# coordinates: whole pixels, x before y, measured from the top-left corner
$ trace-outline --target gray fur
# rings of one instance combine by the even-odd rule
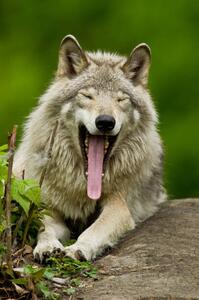
[[[90,215],[94,213],[98,204],[101,208],[101,216],[86,230],[82,233],[75,244],[64,249],[69,256],[78,258],[79,252],[87,259],[94,259],[106,246],[115,244],[126,231],[132,229],[138,221],[142,221],[152,215],[166,198],[162,183],[162,162],[163,152],[160,138],[157,129],[157,115],[147,87],[147,81],[150,62],[150,52],[148,46],[142,44],[136,47],[129,60],[124,57],[99,51],[96,53],[84,52],[73,36],[66,36],[61,45],[59,59],[59,64],[56,77],[47,91],[40,99],[38,105],[30,115],[25,125],[23,139],[15,157],[14,170],[19,177],[24,169],[26,177],[39,179],[43,168],[47,163],[47,171],[42,190],[42,200],[53,210],[54,218],[47,217],[44,221],[45,229],[43,236],[39,235],[38,244],[34,252],[42,258],[43,252],[50,249],[52,251],[54,247],[64,247],[57,241],[69,238],[70,232],[64,228],[63,219],[81,220],[85,225]],[[112,134],[119,134],[108,162],[103,180],[102,196],[97,202],[88,198],[86,192],[86,179],[82,155],[80,149],[78,130],[80,123],[83,123],[91,134],[99,134],[93,120],[102,113],[113,115],[116,120],[116,126]],[[46,156],[49,137],[58,119],[59,125],[52,151],[52,157],[49,161]],[[59,229],[53,230],[55,223],[60,225]],[[92,99],[85,98],[85,93],[90,95]],[[109,207],[111,216],[107,218]],[[104,221],[104,230],[107,234],[102,231]],[[118,102],[119,97],[124,100]]]

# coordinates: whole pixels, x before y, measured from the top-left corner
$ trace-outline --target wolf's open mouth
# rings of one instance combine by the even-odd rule
[[[80,145],[82,152],[84,162],[85,172],[87,179],[87,193],[89,198],[96,200],[100,198],[101,194],[102,178],[104,174],[108,160],[110,156],[112,149],[117,138],[117,136],[101,135],[91,135],[88,131],[85,126],[81,125],[79,129],[79,135]]]

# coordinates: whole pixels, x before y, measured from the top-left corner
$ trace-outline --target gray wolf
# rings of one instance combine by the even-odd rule
[[[59,249],[65,252],[67,256],[77,259],[93,260],[107,248],[113,246],[128,231],[134,229],[137,223],[142,221],[154,214],[158,207],[166,198],[162,182],[162,167],[163,153],[162,144],[157,129],[158,117],[147,87],[148,76],[151,58],[150,48],[145,44],[139,44],[132,52],[128,58],[113,54],[101,52],[85,52],[73,36],[69,35],[62,40],[59,52],[58,68],[54,80],[46,92],[40,99],[38,105],[30,115],[25,125],[23,138],[15,157],[14,171],[19,177],[24,169],[27,178],[40,179],[43,168],[47,165],[47,170],[42,187],[42,199],[51,211],[51,215],[43,219],[44,228],[38,235],[38,241],[33,254],[42,260],[46,253]],[[50,160],[46,155],[49,138],[57,120],[59,123],[52,150],[52,154]],[[64,247],[62,243],[75,233],[79,236],[73,245]]]

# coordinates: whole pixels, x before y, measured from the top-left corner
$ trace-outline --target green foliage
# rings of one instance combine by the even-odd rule
[[[44,280],[44,274],[46,274],[47,272],[46,268],[42,268],[34,267],[31,265],[26,265],[24,268],[24,273],[27,277],[26,280],[29,278],[36,287],[39,294],[41,294],[45,299],[54,300],[58,299],[58,294],[53,292],[48,286]],[[49,275],[50,272],[48,272],[48,275]],[[50,279],[50,277],[47,278]],[[19,281],[18,284],[20,284]]]
[[[53,300],[61,299],[60,293],[63,295],[73,295],[79,287],[84,286],[83,281],[82,283],[83,278],[88,277],[93,278],[95,281],[97,278],[97,269],[89,262],[82,262],[73,260],[69,258],[59,258],[51,257],[47,262],[47,266],[43,267],[30,265],[25,265],[22,273],[24,277],[16,278],[12,279],[12,282],[24,288],[30,285],[35,286],[37,294],[42,295],[43,298]],[[51,281],[52,283],[54,278],[62,279],[62,280],[66,279],[63,286],[64,287],[61,292],[59,293],[53,291]]]
[[[60,299],[59,294],[58,294],[54,292],[52,292],[44,281],[39,281],[41,282],[38,282],[36,286],[37,286],[38,291],[43,295],[45,299],[56,300],[56,299]]]
[[[29,265],[24,268],[24,272],[30,276],[31,274],[31,279],[36,284],[37,288],[43,295],[47,299],[57,299],[58,295],[52,292],[52,289],[49,288],[49,280],[51,281],[55,278],[63,278],[61,279],[67,278],[65,285],[67,284],[67,288],[63,289],[62,293],[67,295],[71,295],[76,292],[77,288],[81,286],[83,278],[87,277],[91,278],[95,280],[97,279],[97,268],[93,266],[93,264],[87,261],[82,262],[77,260],[74,260],[70,258],[64,257],[60,258],[52,257],[46,261],[46,267],[39,268],[37,267],[35,268]]]
[[[97,271],[96,266],[95,268],[91,262],[85,261],[74,260],[70,258],[66,257],[60,258],[55,257],[51,257],[47,260],[47,264],[49,264],[52,272],[54,272],[55,276],[60,277],[66,277],[75,275],[75,277],[79,275],[80,276],[93,278],[97,278]],[[72,281],[74,282],[72,283],[78,283],[76,282]]]
[[[14,199],[23,209],[27,217],[29,212],[29,211],[31,203],[38,207],[40,206],[40,189],[38,185],[35,180],[29,179],[25,180],[13,178],[12,181],[12,199]]]
[[[76,290],[75,289],[74,287],[70,287],[64,290],[67,294],[68,296],[69,294],[69,296],[74,294]]]
[[[5,201],[4,196],[6,185],[8,169],[7,160],[9,155],[7,152],[7,146],[0,146],[0,181],[1,185],[0,194],[0,276],[5,278],[4,286],[7,281],[13,285],[13,289],[17,289],[25,294],[35,294],[42,296],[42,299],[56,300],[61,299],[58,293],[54,292],[50,286],[50,283],[54,277],[58,277],[67,278],[67,287],[60,293],[64,295],[73,295],[81,283],[81,277],[89,277],[95,279],[97,278],[97,269],[89,262],[82,262],[70,259],[71,258],[58,258],[52,257],[47,260],[47,267],[42,267],[35,263],[23,265],[23,271],[21,271],[21,275],[14,275],[14,272],[9,273],[5,263],[6,249],[5,233],[6,229],[5,208]],[[29,179],[19,179],[13,176],[12,175],[11,186],[11,202],[12,240],[12,251],[15,256],[18,249],[20,251],[24,245],[34,246],[38,229],[41,225],[41,220],[44,215],[50,213],[41,205],[40,188],[35,180]],[[69,245],[75,242],[74,240],[70,240],[65,244]],[[19,257],[16,261],[20,261]]]
[[[12,226],[13,238],[15,242],[19,247],[19,241],[23,240],[23,244],[28,243],[31,245],[35,244],[36,233],[41,223],[41,219],[43,214],[44,214],[44,210],[40,202],[40,188],[35,180],[29,179],[18,179],[13,176],[11,185],[12,185],[11,191],[12,205],[11,207],[12,211]],[[3,234],[6,228],[5,221],[5,209],[4,196],[8,170],[7,163],[7,159],[9,154],[7,154],[7,145],[5,145],[0,147],[0,234],[3,238]],[[31,225],[28,229],[26,226],[28,219]],[[0,241],[0,247],[2,244],[2,238]]]
[[[34,267],[31,265],[25,265],[24,268],[24,270],[23,270],[25,274],[30,276],[31,274],[31,279],[35,282],[39,282],[42,278],[44,274],[45,269],[43,268]]]
[[[11,195],[12,203],[11,201],[12,217],[12,226],[13,238],[18,247],[20,242],[24,237],[24,233],[26,226],[27,220],[30,219],[30,207],[32,207],[31,220],[31,227],[27,229],[27,235],[24,242],[30,243],[34,243],[36,236],[36,232],[40,225],[40,221],[42,216],[43,208],[41,208],[40,199],[40,189],[37,182],[34,180],[28,180],[18,179],[13,176],[12,181]],[[8,156],[7,149],[7,145],[5,145],[0,147],[0,237],[0,249],[1,247],[0,256],[3,252],[4,246],[4,233],[6,229],[5,216],[5,201],[4,196],[7,177],[8,170],[7,161]]]
[[[28,281],[27,278],[14,278],[16,279],[12,279],[12,282],[16,284],[24,286],[27,285]]]
[[[34,268],[32,265],[26,265],[23,270],[23,276],[25,277],[14,279],[11,281],[19,286],[26,287],[30,284],[30,281],[32,285],[35,286],[37,291],[36,292],[44,297],[44,299],[54,300],[59,299],[59,295],[56,293],[52,291],[53,290],[49,288],[45,280],[46,275],[44,274],[49,273],[51,273],[47,271],[47,268],[43,268],[35,266]],[[47,278],[50,279],[50,278],[51,277]]]

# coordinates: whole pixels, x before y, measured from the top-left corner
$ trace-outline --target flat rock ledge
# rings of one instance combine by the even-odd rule
[[[143,223],[130,233],[120,242],[118,246],[107,255],[97,260],[96,263],[99,269],[99,280],[95,281],[85,280],[85,287],[75,296],[71,299],[101,300],[160,299],[199,299],[199,199],[193,199],[188,199],[167,201],[153,217]]]

